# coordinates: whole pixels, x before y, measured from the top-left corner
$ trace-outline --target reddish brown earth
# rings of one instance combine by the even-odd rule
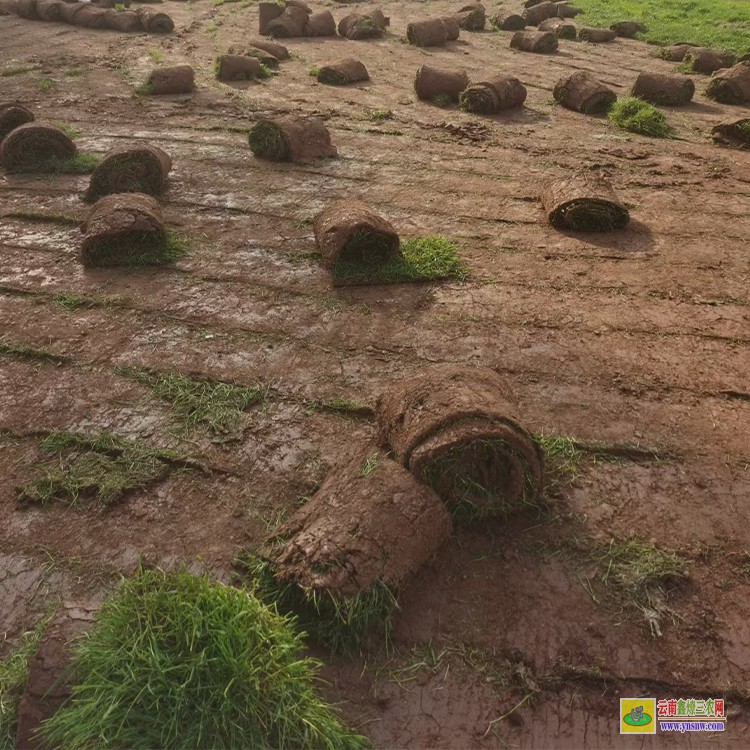
[[[167,150],[175,163],[164,200],[167,221],[191,237],[190,254],[171,270],[84,270],[77,258],[81,236],[75,225],[17,215],[28,211],[84,218],[87,176],[0,176],[0,327],[5,337],[69,356],[61,366],[0,356],[0,560],[0,630],[8,634],[0,655],[55,601],[96,601],[143,556],[168,568],[183,564],[229,579],[236,552],[251,546],[320,479],[320,470],[353,443],[374,438],[375,424],[309,409],[303,400],[344,397],[372,405],[384,384],[435,361],[490,366],[510,379],[529,430],[659,449],[667,458],[658,461],[588,462],[578,477],[562,486],[547,514],[460,530],[402,594],[392,652],[376,651],[352,663],[326,659],[327,696],[380,747],[747,747],[750,743],[750,374],[748,286],[750,279],[750,153],[719,148],[709,141],[712,125],[748,110],[710,102],[700,75],[694,105],[667,111],[679,139],[654,141],[552,105],[551,90],[561,75],[586,68],[623,95],[641,71],[672,72],[674,64],[652,58],[642,42],[626,40],[599,46],[565,42],[554,57],[511,52],[508,33],[467,33],[443,49],[416,50],[401,42],[408,21],[457,9],[442,1],[384,4],[392,32],[379,41],[288,40],[293,55],[268,82],[225,85],[213,80],[213,58],[258,31],[255,5],[166,2],[177,28],[171,35],[120,34],[0,16],[1,65],[32,70],[0,77],[0,101],[18,99],[44,119],[77,127],[79,148],[99,152],[130,141],[146,141]],[[199,456],[209,471],[178,473],[110,508],[20,507],[15,488],[35,473],[39,435],[50,429],[103,430]],[[334,289],[315,258],[311,221],[329,201],[352,197],[368,201],[406,237],[441,233],[457,240],[471,273],[467,282]],[[239,441],[217,441],[198,429],[185,437],[168,407],[144,387],[114,373],[120,365],[140,365],[244,384],[274,382],[277,395],[251,410]],[[585,553],[592,545],[630,536],[642,537],[689,559],[688,578],[675,585],[659,638],[637,610],[612,597]],[[537,198],[541,181],[579,167],[597,167],[609,176],[634,219],[625,231],[600,236],[561,234],[547,225]],[[530,90],[525,108],[485,119],[416,101],[412,76],[422,63],[464,67],[474,79],[498,71],[518,76]],[[688,697],[726,696],[730,717],[724,736],[620,738],[617,699],[630,696]],[[258,162],[248,149],[246,131],[259,117],[283,113],[319,114],[328,124],[340,158],[305,167]],[[132,94],[154,63],[150,54],[196,67],[198,90],[191,96],[148,98]],[[347,55],[363,60],[373,80],[341,89],[317,85],[307,70]],[[59,294],[79,294],[91,303],[69,310],[55,302]],[[36,87],[42,74],[56,82],[48,93]],[[378,109],[393,112],[385,122],[368,119]],[[333,5],[337,21],[350,6]]]

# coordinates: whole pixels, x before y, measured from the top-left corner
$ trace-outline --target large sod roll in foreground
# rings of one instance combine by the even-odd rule
[[[345,85],[357,82],[365,81],[369,79],[369,75],[367,70],[363,63],[352,58],[345,58],[321,67],[318,72],[317,76],[317,80],[322,83],[329,85]]]
[[[453,365],[440,365],[420,371],[393,385],[377,401],[376,412],[382,443],[390,447],[401,464],[436,491],[456,520],[462,521],[508,513],[539,502],[543,483],[543,458],[538,445],[520,424],[507,384],[493,370]]]
[[[608,181],[594,174],[580,173],[570,177],[566,177],[548,182],[542,191],[541,199],[549,221],[555,228],[586,232],[595,232],[610,231],[624,228],[629,220],[629,211],[617,197]]]
[[[666,74],[644,72],[639,74],[631,90],[632,95],[657,105],[665,105],[680,106],[690,103],[695,92],[695,84],[689,77]]]
[[[727,69],[721,70],[715,73],[708,85],[706,92],[709,97],[719,102],[727,104],[741,104],[750,103],[750,61],[745,61]]]
[[[449,71],[436,68],[423,64],[418,70],[415,77],[415,91],[419,99],[431,101],[446,97],[452,101],[458,102],[460,94],[469,84],[468,77],[464,70]]]
[[[329,131],[322,120],[313,117],[305,118],[291,116],[269,117],[258,121],[249,134],[249,146],[256,157],[274,161],[310,162],[322,158],[334,157],[338,154],[336,148],[331,142]]]
[[[54,125],[38,122],[29,122],[11,130],[2,141],[0,145],[0,163],[9,172],[54,171],[59,162],[70,159],[76,155],[77,147],[67,134]]]
[[[357,200],[341,200],[328,205],[314,221],[314,232],[317,245],[321,253],[323,266],[331,271],[338,263],[368,266],[382,266],[395,259],[400,253],[400,242],[398,234],[390,223],[371,209],[367,204]]]
[[[448,40],[448,34],[445,23],[439,18],[409,23],[407,27],[407,39],[410,44],[420,47],[437,46],[444,45]]]
[[[94,205],[83,227],[84,236],[81,248],[81,260],[85,266],[131,266],[156,265],[164,263],[167,255],[167,235],[163,222],[163,214],[160,204],[151,196],[139,193],[125,193],[105,196]]]
[[[536,53],[547,54],[556,52],[558,48],[558,40],[554,32],[525,31],[517,31],[511,39],[510,47],[518,50]]]
[[[586,114],[603,114],[607,112],[617,99],[616,93],[597,79],[587,71],[579,71],[559,79],[554,88],[553,95],[556,102],[569,109]]]
[[[34,121],[34,114],[28,109],[20,104],[9,103],[0,105],[0,142],[4,139],[6,135],[16,128],[27,123]]]
[[[504,75],[497,75],[486,80],[471,84],[460,94],[460,106],[467,111],[484,114],[495,114],[503,110],[519,107],[526,101],[527,90],[517,78]]]
[[[718,144],[735,147],[735,148],[750,149],[750,117],[722,123],[715,126],[712,130],[713,141]]]
[[[172,165],[170,156],[160,148],[147,144],[140,144],[129,146],[121,146],[109,151],[93,172],[85,198],[90,203],[106,195],[118,193],[142,193],[154,196],[160,195],[166,188],[167,177]]]

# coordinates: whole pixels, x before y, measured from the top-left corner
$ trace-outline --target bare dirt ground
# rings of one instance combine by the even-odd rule
[[[0,176],[0,327],[7,338],[68,355],[59,366],[0,356],[0,625],[9,645],[56,600],[97,601],[141,556],[167,567],[185,563],[229,580],[235,555],[252,544],[319,481],[319,472],[353,441],[373,438],[374,423],[309,408],[304,401],[344,397],[371,405],[388,380],[443,360],[492,367],[509,377],[530,430],[658,449],[661,460],[590,461],[559,493],[549,514],[461,530],[401,595],[392,652],[378,650],[350,663],[326,659],[327,695],[379,748],[750,746],[750,332],[750,153],[716,148],[709,139],[711,125],[747,109],[718,105],[703,96],[706,79],[696,76],[696,103],[667,113],[679,139],[657,140],[626,134],[606,122],[551,106],[553,83],[570,70],[589,69],[624,95],[641,70],[670,72],[675,65],[652,58],[641,41],[595,46],[564,41],[554,57],[515,53],[506,33],[467,33],[443,49],[417,50],[401,42],[408,21],[457,9],[442,2],[386,2],[392,32],[379,41],[288,40],[294,56],[263,84],[223,85],[212,79],[215,53],[257,35],[257,7],[166,2],[177,28],[170,36],[127,35],[0,16],[2,65],[32,66],[26,73],[0,78],[0,99],[26,102],[38,118],[75,126],[80,148],[101,153],[124,141],[143,140],[167,149],[175,162],[164,204],[170,224],[190,236],[190,253],[171,270],[83,270],[77,259],[80,232],[70,223],[8,217],[24,211],[84,218],[87,176]],[[52,429],[102,430],[200,456],[208,471],[179,472],[109,509],[19,506],[15,488],[35,473],[39,436]],[[442,234],[457,240],[471,273],[466,283],[334,288],[316,260],[310,220],[332,199],[359,196],[393,221],[404,237]],[[167,405],[113,370],[122,364],[143,366],[249,385],[272,382],[277,394],[249,411],[247,428],[236,442],[213,441],[203,431],[182,435]],[[688,578],[675,584],[658,638],[638,610],[608,595],[588,552],[631,535],[678,552],[688,561]],[[607,173],[634,218],[626,230],[601,236],[562,234],[548,226],[536,197],[543,178],[594,165]],[[472,78],[498,70],[518,75],[530,92],[523,110],[483,119],[416,101],[411,80],[421,63],[465,67]],[[661,697],[726,697],[730,717],[723,737],[619,737],[618,698],[641,695]],[[246,129],[268,112],[316,113],[325,118],[341,156],[307,167],[259,162],[248,149]],[[198,90],[190,97],[137,97],[132,92],[161,53],[166,62],[189,62],[196,67]],[[372,82],[342,89],[317,85],[308,69],[346,55],[365,62]],[[67,310],[59,295],[79,295],[87,303]],[[45,93],[35,83],[44,74],[56,83]],[[338,21],[352,6],[330,5]],[[391,110],[391,119],[371,118],[379,110]]]

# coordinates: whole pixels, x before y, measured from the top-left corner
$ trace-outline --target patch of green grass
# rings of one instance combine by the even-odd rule
[[[663,45],[669,45],[684,41],[703,46],[729,49],[742,54],[750,49],[748,9],[747,0],[577,0],[576,4],[585,10],[586,25],[608,27],[613,23],[625,19],[630,19],[643,22],[648,28],[647,32],[640,36],[650,42]]]
[[[449,279],[464,280],[468,274],[468,269],[463,260],[459,257],[456,243],[442,236],[430,236],[401,241],[401,256],[383,266],[371,266],[354,263],[337,263],[332,270],[334,283],[344,285],[369,284],[385,284]]]
[[[56,294],[51,297],[51,301],[55,304],[67,310],[73,310],[88,306],[91,303],[87,299],[78,295],[69,293],[67,294]]]
[[[23,634],[13,650],[0,663],[0,750],[13,750],[16,746],[17,709],[25,686],[31,661],[35,655],[51,616],[49,615],[40,620],[33,630]]]
[[[265,386],[246,387],[217,381],[194,379],[178,373],[154,373],[144,369],[132,367],[120,367],[114,371],[119,375],[131,378],[140,383],[148,386],[156,396],[170,403],[177,417],[188,430],[200,426],[215,434],[226,434],[237,430],[242,424],[244,412],[252,406],[261,402],[266,398],[268,390]]]
[[[66,123],[61,123],[56,126],[72,139],[75,139],[81,136],[81,131],[76,127]]]
[[[305,402],[311,409],[324,412],[354,416],[359,417],[371,417],[373,414],[373,410],[370,406],[354,400],[341,397],[333,397],[331,398],[315,400]]]
[[[445,94],[437,94],[431,100],[434,105],[440,108],[445,108],[450,107],[453,103],[453,99],[449,95]]]
[[[100,155],[83,151],[79,151],[73,157],[65,159],[52,159],[48,161],[43,165],[44,171],[55,173],[78,174],[91,174],[103,159]]]
[[[363,477],[367,477],[371,476],[377,467],[379,463],[380,457],[379,453],[374,453],[366,458],[362,465],[361,472],[360,472]]]
[[[281,580],[276,576],[273,564],[252,553],[245,553],[236,561],[245,575],[251,592],[262,601],[270,605],[275,604],[281,612],[292,613],[297,617],[298,626],[317,644],[329,649],[332,653],[348,657],[362,651],[369,636],[380,633],[389,645],[392,628],[392,615],[397,606],[395,592],[383,582],[377,582],[368,590],[349,597],[340,597],[326,590],[305,590],[295,583]]]
[[[270,69],[268,65],[264,63],[260,63],[260,69],[258,75],[258,79],[266,79],[270,78],[273,74],[272,70]]]
[[[22,74],[33,71],[35,68],[35,66],[21,65],[15,66],[7,66],[1,69],[0,70],[0,77],[10,77]]]
[[[241,589],[217,583],[204,576],[141,569],[103,604],[88,635],[75,648],[71,675],[73,699],[42,725],[46,746],[70,748],[120,747],[137,748],[315,748],[321,750],[357,750],[370,747],[369,741],[347,728],[334,710],[317,695],[315,684],[320,663],[301,654],[303,643],[288,620]]]
[[[160,50],[152,49],[147,52],[152,61],[158,64],[162,64],[165,60],[164,53]]]
[[[364,119],[374,122],[380,122],[388,120],[393,119],[393,112],[390,110],[375,110],[365,115]]]
[[[308,73],[311,77],[317,77],[320,71],[320,70],[317,66],[313,66],[309,68]]]
[[[25,211],[14,211],[4,214],[4,218],[11,218],[31,221],[55,223],[73,226],[79,226],[82,222],[75,217],[57,213],[51,213],[35,211]]]
[[[52,91],[56,86],[55,82],[50,76],[43,75],[38,78],[36,82],[37,87],[40,92],[46,93]]]
[[[608,116],[610,121],[623,129],[643,135],[661,138],[669,137],[670,133],[665,114],[649,103],[635,97],[626,97],[617,101],[612,107]]]
[[[71,360],[70,356],[64,354],[60,354],[49,350],[22,342],[12,340],[5,337],[0,337],[0,356],[5,356],[30,361],[34,361],[59,365],[65,364]]]
[[[74,505],[82,498],[91,497],[101,505],[110,505],[131,490],[142,489],[167,476],[176,464],[186,469],[186,463],[179,454],[126,440],[110,433],[102,433],[92,436],[71,432],[52,432],[40,442],[39,450],[50,457],[49,462],[42,466],[40,475],[18,488],[18,500],[46,505],[58,500]]]

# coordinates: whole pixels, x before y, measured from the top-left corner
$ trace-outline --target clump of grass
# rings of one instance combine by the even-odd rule
[[[188,430],[200,426],[215,434],[226,434],[234,431],[241,425],[244,413],[248,408],[261,402],[266,398],[268,390],[266,386],[246,387],[218,381],[190,378],[179,373],[154,373],[144,369],[133,367],[121,367],[114,370],[117,374],[131,378],[140,383],[148,386],[156,396],[170,403],[177,417]]]
[[[542,450],[545,459],[546,483],[547,492],[556,489],[564,479],[573,478],[579,474],[584,460],[584,453],[573,438],[549,433],[534,434],[534,439]]]
[[[373,122],[380,122],[388,120],[393,118],[393,112],[390,110],[374,110],[365,116],[365,120],[366,119]]]
[[[33,71],[36,66],[18,65],[16,66],[7,66],[1,69],[0,70],[0,77],[10,77],[22,74]]]
[[[332,271],[335,283],[344,285],[365,284],[382,284],[450,279],[463,280],[468,276],[468,268],[458,255],[457,246],[453,241],[441,236],[429,236],[407,240],[401,242],[401,255],[392,261],[381,266],[347,262],[340,262],[335,265]]]
[[[69,294],[55,294],[51,297],[51,301],[55,304],[67,310],[73,310],[90,305],[90,301],[85,298],[75,294],[67,293]]]
[[[610,121],[623,129],[643,135],[661,138],[669,137],[670,133],[664,113],[652,105],[636,97],[627,97],[617,101],[612,107],[608,116]]]
[[[80,174],[91,174],[103,159],[100,155],[83,151],[79,151],[72,157],[64,159],[51,159],[44,164],[44,171],[55,173]]]
[[[7,218],[12,218],[24,220],[55,223],[78,226],[81,222],[77,218],[63,214],[23,210],[25,211],[12,211],[3,215]]]
[[[72,78],[80,77],[84,75],[84,71],[79,68],[72,68],[64,71],[64,76]]]
[[[152,61],[158,64],[162,64],[165,60],[164,53],[160,50],[152,49],[147,52]]]
[[[311,66],[308,71],[308,75],[312,77],[317,77],[320,71],[319,67],[315,66]]]
[[[72,700],[42,725],[42,735],[47,746],[71,748],[116,747],[147,748],[314,748],[322,750],[357,750],[370,747],[369,741],[347,728],[333,709],[319,697],[314,687],[320,663],[301,654],[303,643],[292,627],[292,622],[241,589],[214,582],[203,576],[141,569],[103,604],[90,631],[75,649],[71,675]]]
[[[366,458],[363,463],[361,469],[361,474],[363,477],[367,477],[371,476],[377,467],[379,463],[380,456],[379,453],[374,453]]]
[[[252,553],[245,553],[236,561],[247,577],[249,587],[255,596],[269,605],[275,604],[281,612],[292,613],[296,616],[298,625],[316,643],[341,656],[349,657],[363,650],[367,638],[379,632],[389,644],[392,630],[392,615],[397,606],[395,592],[383,582],[376,582],[370,589],[348,597],[338,596],[326,590],[305,590],[295,583],[281,580],[276,575],[276,568],[272,563]]]
[[[319,411],[330,413],[347,415],[357,417],[370,417],[374,414],[372,407],[354,400],[341,397],[334,397],[306,402],[310,408]]]
[[[56,84],[54,80],[50,76],[43,75],[38,78],[36,82],[37,87],[40,92],[46,93],[51,91],[55,88]]]
[[[75,139],[81,136],[81,131],[76,127],[66,123],[57,124],[60,130],[61,130],[72,139]]]
[[[61,365],[70,361],[71,357],[67,355],[58,353],[22,342],[12,340],[5,337],[0,337],[0,356],[6,356],[31,361]]]
[[[270,78],[273,74],[272,70],[270,69],[268,65],[264,63],[260,63],[260,67],[258,75],[258,79],[265,79]]]
[[[110,505],[131,490],[142,489],[167,476],[175,464],[186,468],[187,464],[178,454],[124,439],[109,433],[90,436],[72,432],[52,432],[40,442],[39,448],[42,453],[50,456],[50,461],[42,467],[41,475],[31,480],[18,489],[18,500],[23,501],[46,505],[59,500],[74,505],[82,498],[92,497],[100,505]]]

